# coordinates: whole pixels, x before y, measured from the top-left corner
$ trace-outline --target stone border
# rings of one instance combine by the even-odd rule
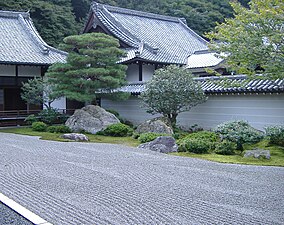
[[[1,202],[12,209],[13,210],[29,221],[35,224],[36,225],[53,225],[27,209],[14,201],[6,196],[4,195],[0,192],[0,202]]]

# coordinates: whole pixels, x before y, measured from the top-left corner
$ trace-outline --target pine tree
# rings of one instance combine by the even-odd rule
[[[123,57],[125,53],[120,49],[118,40],[112,37],[102,33],[87,33],[89,34],[75,35],[64,38],[64,44],[61,45],[62,49],[68,51],[69,53],[66,63],[58,63],[51,66],[48,71],[47,76],[51,84],[55,85],[55,89],[54,94],[57,96],[64,96],[70,99],[76,100],[81,102],[90,103],[94,101],[99,92],[104,92],[120,87],[125,84],[126,66],[117,63],[121,57]]]

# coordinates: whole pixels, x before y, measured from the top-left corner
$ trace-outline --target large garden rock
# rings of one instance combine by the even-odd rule
[[[244,157],[250,157],[259,158],[263,157],[267,159],[270,159],[270,152],[269,150],[259,149],[255,149],[253,150],[249,150],[245,151]]]
[[[137,127],[136,132],[139,133],[150,133],[148,132],[154,133],[158,133],[173,134],[173,130],[169,124],[170,124],[169,121],[168,121],[164,118],[158,117],[160,118],[156,118],[149,120],[148,120],[142,123]]]
[[[61,136],[62,138],[76,141],[89,141],[88,137],[87,136],[83,134],[73,133],[67,133],[69,134],[64,134]]]
[[[102,108],[98,106],[93,105],[89,105],[87,106],[86,106],[81,109],[76,110],[72,116],[67,120],[65,124],[74,132],[79,132],[83,130],[89,132],[93,134],[97,133],[99,131],[103,130],[108,126],[112,124],[115,124],[120,122],[118,118],[114,115],[108,112]]]
[[[161,136],[150,142],[145,143],[138,146],[138,148],[141,148],[146,149],[163,153],[177,152],[178,148],[177,144],[176,143],[174,138],[169,136]]]

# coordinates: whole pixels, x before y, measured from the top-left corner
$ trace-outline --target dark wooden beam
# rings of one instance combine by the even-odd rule
[[[143,71],[142,68],[143,70],[143,65],[141,61],[139,61],[139,81],[142,81],[143,79]]]

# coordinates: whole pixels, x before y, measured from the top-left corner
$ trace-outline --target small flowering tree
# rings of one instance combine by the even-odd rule
[[[185,69],[178,66],[171,65],[157,70],[156,70],[152,78],[146,85],[145,90],[140,96],[143,102],[143,105],[147,107],[147,112],[154,114],[159,113],[170,120],[173,127],[176,125],[176,119],[179,113],[183,112],[188,111],[193,107],[201,103],[205,102],[207,98],[203,91],[201,87],[193,78],[190,72]]]

